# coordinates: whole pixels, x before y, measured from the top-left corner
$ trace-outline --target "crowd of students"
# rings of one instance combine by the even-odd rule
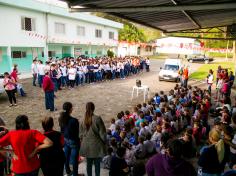
[[[84,118],[79,121],[71,115],[73,111],[73,105],[69,102],[63,103],[63,109],[58,120],[61,131],[59,132],[53,130],[53,118],[47,116],[42,122],[42,126],[44,130],[43,134],[35,130],[31,130],[27,116],[21,115],[16,118],[16,130],[8,131],[2,122],[1,124],[0,141],[1,151],[0,166],[1,174],[4,169],[5,156],[7,152],[12,154],[12,172],[16,175],[27,175],[34,176],[38,175],[39,168],[41,168],[45,176],[58,175],[63,175],[64,172],[68,175],[78,176],[78,169],[81,156],[86,158],[87,175],[92,176],[92,166],[95,165],[95,175],[100,176],[100,164],[109,171],[109,176],[124,176],[128,175],[137,176],[142,176],[146,173],[149,176],[175,176],[179,175],[188,176],[193,176],[195,175],[204,176],[236,175],[236,101],[232,99],[235,104],[231,103],[230,95],[233,81],[234,79],[229,76],[227,69],[220,68],[217,72],[221,74],[217,80],[217,85],[221,79],[228,84],[226,91],[222,87],[219,91],[217,86],[216,87],[220,94],[220,100],[215,105],[212,100],[214,98],[209,88],[205,90],[195,86],[193,87],[189,86],[185,87],[178,84],[168,92],[160,91],[146,103],[136,105],[131,111],[127,110],[119,112],[116,118],[112,118],[110,126],[107,130],[101,117],[94,114],[95,110],[95,105],[91,102],[87,102]],[[212,69],[207,77],[208,86],[212,86],[213,82],[209,82],[212,72]],[[4,147],[11,145],[11,147],[6,148]],[[195,161],[197,157],[197,164]]]
[[[136,57],[128,57],[112,58],[106,57],[92,58],[88,58],[84,59],[80,57],[76,59],[72,57],[69,57],[61,59],[57,59],[49,58],[44,65],[41,60],[34,59],[33,63],[31,68],[33,76],[33,86],[36,86],[36,80],[38,80],[38,84],[41,88],[43,81],[43,77],[45,76],[45,72],[49,72],[52,80],[55,86],[54,87],[55,91],[59,90],[65,87],[74,88],[75,84],[77,86],[82,85],[86,83],[90,83],[99,82],[106,80],[113,80],[117,78],[124,79],[128,76],[136,74],[145,69],[149,72],[150,63],[149,58],[145,58],[134,56]]]

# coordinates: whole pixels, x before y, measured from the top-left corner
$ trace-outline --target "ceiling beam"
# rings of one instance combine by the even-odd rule
[[[193,18],[189,13],[184,10],[181,10],[184,15],[198,28],[199,28],[200,30],[201,26],[198,22],[197,23],[195,19],[193,19]],[[171,0],[172,3],[177,6],[178,4],[175,0]]]
[[[167,34],[218,34],[227,33],[225,32],[206,32],[198,31],[200,32],[195,31],[191,32],[192,31],[188,32],[164,32]]]
[[[220,38],[212,37],[214,38],[204,37],[194,37],[190,36],[192,37],[188,36],[190,37],[186,36],[176,36],[166,35],[169,37],[175,37],[188,38],[200,39],[213,40],[235,40],[236,42],[236,38],[235,37],[231,38]]]
[[[150,6],[144,7],[109,7],[111,8],[96,7],[86,8],[88,7],[82,8],[77,8],[72,6],[70,9],[70,12],[111,12],[115,13],[126,12],[144,12],[163,11],[178,11],[193,10],[191,11],[200,10],[212,10],[225,9],[227,10],[232,9],[236,9],[236,3],[217,3],[213,4],[200,4],[182,5],[174,5],[176,6],[170,5],[164,5],[156,6],[148,7]],[[78,5],[80,5],[79,2]]]

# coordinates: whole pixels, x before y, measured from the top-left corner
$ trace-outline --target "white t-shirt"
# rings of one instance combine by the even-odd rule
[[[69,80],[75,80],[76,74],[76,68],[69,68],[68,70]]]
[[[88,71],[87,66],[82,66],[83,73],[87,73]]]
[[[41,64],[38,64],[37,69],[38,67],[38,74],[41,75],[45,75],[45,65]]]
[[[31,68],[32,74],[37,74],[38,73],[37,64],[32,63]]]
[[[49,72],[50,70],[50,65],[45,65],[44,69],[45,71],[46,73],[46,71]]]
[[[81,74],[79,75],[83,74],[83,70],[82,66],[77,66],[77,74]]]
[[[214,80],[213,74],[210,74],[208,78],[208,84],[213,84],[213,78]]]
[[[67,67],[65,66],[61,66],[60,68],[62,75],[63,76],[67,76]]]

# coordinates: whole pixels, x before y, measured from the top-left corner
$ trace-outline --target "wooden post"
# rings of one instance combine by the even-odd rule
[[[228,61],[228,51],[229,41],[228,39],[227,43],[226,56],[225,60]]]

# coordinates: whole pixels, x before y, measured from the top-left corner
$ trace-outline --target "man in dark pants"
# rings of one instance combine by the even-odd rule
[[[53,82],[50,77],[49,74],[49,72],[47,72],[46,71],[45,76],[43,79],[43,89],[45,93],[45,102],[46,110],[54,111],[56,110],[54,106],[54,86]]]
[[[36,82],[35,84],[37,77],[38,72],[37,65],[37,61],[38,60],[34,59],[32,65],[31,64],[31,69],[33,77],[33,86],[36,86]]]

